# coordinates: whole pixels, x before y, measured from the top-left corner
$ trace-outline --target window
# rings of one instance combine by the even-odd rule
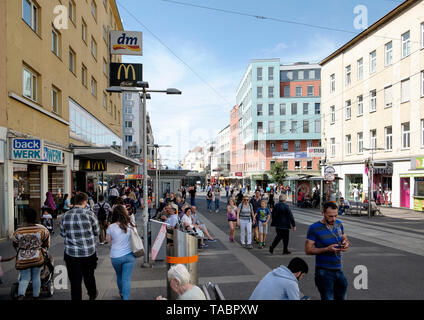
[[[97,20],[97,6],[94,0],[93,2],[92,0],[91,5],[91,13],[95,20]]]
[[[376,98],[377,100],[376,91],[377,90],[374,90],[370,91],[370,112],[372,112],[376,111],[377,103]]]
[[[309,133],[309,122],[308,120],[304,120],[303,123],[303,133]]]
[[[75,23],[76,11],[76,6],[74,0],[70,0],[69,3],[69,17],[72,22]]]
[[[363,77],[363,58],[362,58],[358,60],[357,61],[357,80],[361,80]]]
[[[82,67],[82,73],[81,71],[82,84],[87,87],[87,69],[83,64]]]
[[[291,106],[291,114],[293,115],[297,115],[297,103],[292,103]]]
[[[363,95],[361,95],[357,97],[357,116],[362,116],[363,114]]]
[[[385,105],[385,109],[386,108],[392,107],[392,86],[387,86],[389,87],[384,88],[384,96],[385,102],[384,100]]]
[[[91,80],[91,93],[93,96],[97,96],[97,82],[93,77]]]
[[[125,142],[132,142],[132,136],[130,135],[125,135]]]
[[[392,126],[387,126],[389,127],[385,127],[385,150],[392,150],[393,143],[392,136]]]
[[[268,80],[270,81],[274,80],[274,67],[268,67]]]
[[[275,152],[276,150],[276,146],[275,142],[271,142],[270,145],[270,150],[271,152]]]
[[[87,45],[87,26],[86,22],[82,19],[82,25],[81,23],[82,33],[82,39]]]
[[[270,116],[274,116],[274,104],[269,104],[268,107],[268,112],[269,110],[268,115]]]
[[[257,122],[257,133],[259,134],[263,133],[263,123],[261,122]]]
[[[307,148],[309,148],[313,147],[313,142],[311,141],[307,141]]]
[[[273,98],[274,96],[274,87],[270,86],[269,88],[268,86],[268,96],[269,98]]]
[[[289,149],[289,142],[285,141],[282,143],[282,147],[283,151],[288,151]]]
[[[295,161],[295,169],[301,169],[301,162],[299,161]]]
[[[132,128],[132,121],[125,121],[125,128]]]
[[[269,121],[268,124],[268,133],[270,134],[274,134],[275,132],[275,128],[274,121]]]
[[[347,100],[346,103],[346,120],[352,119],[351,118],[351,100]]]
[[[91,53],[93,57],[97,60],[97,44],[95,40],[94,39],[93,37],[91,40]]]
[[[410,31],[408,31],[402,35],[402,58],[404,58],[410,55]]]
[[[307,96],[314,96],[314,86],[310,85],[308,86],[307,87]]]
[[[106,110],[107,108],[107,97],[106,93],[103,93],[103,106]]]
[[[408,122],[404,123],[402,123],[402,147],[403,149],[407,149],[410,148],[410,123]]]
[[[315,119],[315,133],[321,133],[321,119]]]
[[[52,111],[57,114],[59,114],[60,106],[60,96],[58,88],[52,87],[51,94],[51,103]]]
[[[304,80],[304,72],[305,71],[302,70],[298,71],[298,80]]]
[[[332,74],[330,77],[330,91],[331,93],[335,92],[335,74]]]
[[[36,32],[38,32],[38,8],[33,1],[29,0],[23,0],[22,3],[23,4],[22,15],[23,20]]]
[[[28,68],[24,67],[23,70],[23,96],[27,98],[36,102],[37,102],[38,97],[37,93],[38,87],[38,78],[37,74]]]
[[[301,151],[301,142],[299,141],[295,141],[295,151]]]
[[[330,148],[331,152],[330,156],[333,157],[335,157],[336,151],[335,138],[331,138],[330,141]]]
[[[309,104],[307,103],[303,103],[303,115],[308,115],[309,111]]]
[[[261,81],[263,80],[262,71],[263,70],[262,67],[258,67],[257,70],[257,81]]]
[[[351,65],[348,65],[346,68],[346,80],[345,78],[346,85],[349,85],[351,82]]]
[[[60,54],[59,51],[60,36],[56,30],[52,29],[52,47],[51,49],[54,54],[59,57]]]
[[[315,103],[315,115],[319,115],[320,113],[320,103]]]
[[[314,80],[315,78],[315,70],[309,70],[309,78],[310,80]]]
[[[307,168],[308,170],[312,170],[313,166],[313,162],[310,160],[308,160],[307,163]]]
[[[284,134],[286,130],[286,122],[284,121],[280,121],[280,134]]]
[[[280,116],[285,115],[286,115],[286,105],[285,103],[281,103],[280,106]],[[424,72],[423,73],[424,75]]]
[[[288,168],[288,161],[283,161],[283,168],[287,170]]]
[[[70,47],[69,52],[69,70],[75,74],[75,71],[76,57],[75,53]]]
[[[291,133],[297,133],[297,121],[292,121],[291,124]]]
[[[357,146],[358,154],[362,154],[363,152],[363,132],[361,132],[357,134],[357,144],[358,144]]]
[[[370,74],[375,72],[376,70],[376,52],[374,49],[374,51],[370,53],[370,71],[369,69]]]
[[[330,122],[331,124],[335,123],[335,106],[331,106],[330,109]]]
[[[289,97],[290,95],[290,86],[284,86],[283,89],[283,96],[285,97]]]
[[[108,76],[108,66],[107,62],[103,57],[103,72],[105,76]]]
[[[263,97],[262,92],[262,87],[257,87],[257,98],[262,98]]]
[[[351,135],[346,135],[346,153],[347,155],[351,155],[352,153],[351,137]]]
[[[263,114],[263,106],[262,104],[258,104],[257,107],[257,116],[262,116]]]
[[[391,41],[385,45],[385,66],[388,66],[392,64],[392,41]]]
[[[406,102],[410,100],[410,80],[409,78],[402,81],[401,82],[401,103],[402,103]]]
[[[296,88],[296,96],[298,97],[302,96],[302,87],[298,86]]]
[[[374,128],[374,130],[370,130],[370,143],[371,149],[376,149],[377,147],[377,132]]]
[[[103,27],[103,38],[107,45],[108,41],[108,31],[106,26],[104,24]]]

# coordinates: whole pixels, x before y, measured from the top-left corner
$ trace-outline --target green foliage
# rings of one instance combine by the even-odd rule
[[[271,167],[271,168],[267,173],[271,178],[272,176],[273,181],[280,185],[282,185],[285,180],[287,176],[287,174],[282,162],[275,162]]]

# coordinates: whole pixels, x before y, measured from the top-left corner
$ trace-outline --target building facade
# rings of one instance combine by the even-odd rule
[[[342,178],[338,189],[350,200],[353,196],[352,191],[356,187],[362,192],[362,200],[367,196],[370,184],[373,197],[380,203],[396,207],[413,208],[421,211],[423,206],[424,192],[424,53],[424,28],[423,1],[406,1],[321,62],[323,83],[322,88],[323,110],[322,116],[323,140],[327,155],[327,163],[334,167],[338,176]],[[372,172],[370,162],[374,162],[374,169]]]
[[[228,184],[230,176],[230,125],[221,130],[218,134],[215,139],[215,143],[216,147],[214,150],[212,161],[212,176],[222,184]]]
[[[204,168],[203,151],[202,147],[197,146],[188,152],[188,153],[184,158],[182,166],[183,171],[184,170],[195,171],[199,173],[204,172]]]

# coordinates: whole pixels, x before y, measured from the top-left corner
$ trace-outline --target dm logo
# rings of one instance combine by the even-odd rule
[[[136,52],[141,52],[141,47],[139,43],[138,42],[138,37],[136,36],[130,36],[126,34],[128,33],[122,33],[122,34],[117,40],[117,44],[113,44],[113,50],[117,51],[122,50],[130,50]]]

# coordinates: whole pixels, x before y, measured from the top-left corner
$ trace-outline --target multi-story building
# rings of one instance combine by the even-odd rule
[[[365,162],[374,160],[377,164],[369,179],[373,196],[382,202],[398,207],[415,208],[422,211],[424,195],[424,56],[424,30],[423,1],[407,0],[353,39],[344,45],[321,62],[323,83],[322,90],[323,112],[322,116],[323,140],[327,155],[327,163],[332,165],[341,179],[339,189],[348,199],[352,199],[352,191],[355,186],[362,191],[364,197],[368,191],[368,176]]]
[[[238,88],[236,101],[239,108],[238,112],[239,122],[238,130],[241,135],[241,140],[244,151],[244,160],[243,171],[248,184],[253,188],[259,185],[266,186],[268,179],[266,172],[275,161],[283,161],[290,177],[303,173],[319,175],[319,158],[307,158],[307,147],[320,146],[320,66],[315,64],[299,63],[292,65],[281,65],[279,59],[270,59],[268,60],[252,60]]]
[[[187,170],[199,172],[199,173],[204,171],[203,151],[201,147],[197,146],[188,152],[183,161],[182,168],[183,170]]]
[[[229,125],[220,131],[215,139],[215,143],[216,147],[214,150],[212,162],[212,175],[218,179],[221,183],[225,184],[229,183],[230,165],[230,125]]]
[[[203,161],[205,177],[205,182],[215,182],[215,176],[214,178],[212,174],[213,166],[213,157],[214,151],[216,147],[215,141],[208,142],[206,141],[203,146],[202,149]]]
[[[241,138],[241,132],[239,129],[240,125],[239,123],[241,120],[239,116],[239,106],[237,105],[232,108],[230,115],[230,146],[231,150],[230,157],[230,181],[238,185],[243,184],[243,178],[244,156],[244,150]]]
[[[124,30],[115,1],[81,1],[71,0],[66,2],[43,0],[17,0],[13,1],[0,1],[0,30],[3,36],[0,41],[0,141],[0,194],[0,238],[9,236],[22,222],[23,208],[30,206],[39,212],[47,191],[51,191],[55,195],[69,193],[74,189],[97,193],[101,177],[105,180],[123,172],[126,166],[134,165],[133,161],[122,156],[119,151],[121,143],[121,101],[119,95],[107,95],[109,54],[108,47],[108,30]],[[65,4],[68,10],[68,29],[56,29],[55,6]],[[112,61],[119,62],[121,57],[112,57]]]

